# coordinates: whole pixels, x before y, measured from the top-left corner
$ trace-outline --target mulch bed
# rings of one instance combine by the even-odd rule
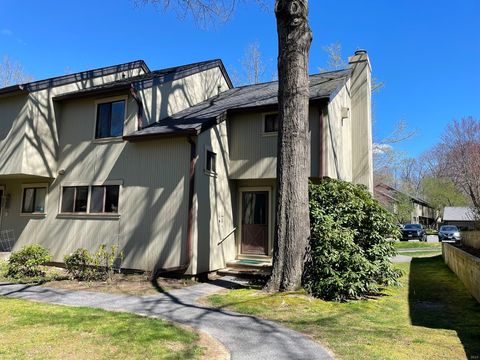
[[[480,249],[475,248],[471,247],[461,244],[451,244],[454,246],[470,254],[479,258],[480,258]]]

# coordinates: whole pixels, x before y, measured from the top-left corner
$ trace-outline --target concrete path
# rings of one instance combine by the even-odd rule
[[[393,257],[392,256],[391,261],[394,263],[408,263],[412,261],[412,257],[403,255],[397,255]]]
[[[211,283],[205,283],[153,296],[132,296],[83,291],[75,291],[17,284],[0,283],[0,295],[55,304],[98,308],[110,311],[121,311],[162,318],[171,321],[191,326],[209,334],[221,342],[231,353],[231,359],[276,359],[333,359],[332,355],[317,343],[306,336],[269,321],[220,309],[213,309],[197,304],[196,299],[217,292],[225,288],[230,288],[235,284],[233,279],[223,278]]]
[[[433,252],[440,251],[443,249],[440,247],[427,247],[425,248],[419,248],[403,249],[399,249],[396,251],[400,254],[405,253],[412,253],[419,252],[417,253],[428,252]]]

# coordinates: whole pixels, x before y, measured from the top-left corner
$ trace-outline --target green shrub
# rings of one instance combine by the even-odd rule
[[[93,275],[94,270],[91,265],[93,260],[88,250],[81,248],[77,248],[72,254],[64,256],[64,261],[66,269],[70,276],[76,279],[82,280],[86,280],[90,279]]]
[[[11,278],[34,277],[40,277],[45,276],[43,265],[52,260],[48,250],[40,245],[36,244],[31,245],[27,245],[18,251],[12,252],[8,261],[6,276]]]
[[[325,179],[318,185],[311,184],[309,188],[310,206],[311,236],[307,253],[303,280],[304,288],[314,296],[329,300],[345,300],[358,298],[378,293],[382,286],[394,284],[400,273],[391,266],[390,257],[395,255],[396,251],[390,240],[398,238],[400,233],[393,216],[376,201],[364,186],[351,184],[347,182],[330,179]]]
[[[101,280],[105,280],[110,279],[113,274],[117,269],[115,265],[116,261],[124,259],[123,252],[118,253],[118,246],[114,245],[108,249],[103,243],[93,255],[86,249],[80,248],[71,254],[64,257],[66,269],[70,276],[76,279],[84,281]]]

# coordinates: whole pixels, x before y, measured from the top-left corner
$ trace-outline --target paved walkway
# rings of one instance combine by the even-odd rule
[[[233,279],[223,278],[211,283],[205,283],[153,296],[132,296],[83,291],[75,291],[43,287],[14,284],[0,283],[0,295],[55,304],[98,308],[111,311],[122,311],[160,318],[179,323],[188,325],[206,332],[221,342],[230,351],[232,360],[241,359],[273,359],[277,360],[286,359],[334,359],[331,355],[317,343],[306,336],[269,321],[220,309],[213,309],[197,304],[196,299],[217,292],[224,288],[231,288],[234,283]]]
[[[412,261],[412,257],[399,254],[391,258],[391,261],[394,263],[403,263],[408,262],[408,263]]]

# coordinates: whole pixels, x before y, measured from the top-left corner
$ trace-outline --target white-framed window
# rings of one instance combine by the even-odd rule
[[[92,214],[96,215],[107,214],[118,214],[119,208],[120,184],[118,183],[97,184],[91,185],[64,185],[61,189],[60,214]]]
[[[263,133],[266,134],[277,134],[279,130],[279,117],[278,113],[274,112],[276,113],[270,113],[264,114],[263,121]]]
[[[46,214],[46,205],[48,184],[42,184],[23,184],[22,187],[21,214]]]
[[[96,107],[95,138],[97,139],[119,137],[123,135],[126,110],[126,98],[120,97],[122,98],[115,98],[102,100],[95,103]]]

